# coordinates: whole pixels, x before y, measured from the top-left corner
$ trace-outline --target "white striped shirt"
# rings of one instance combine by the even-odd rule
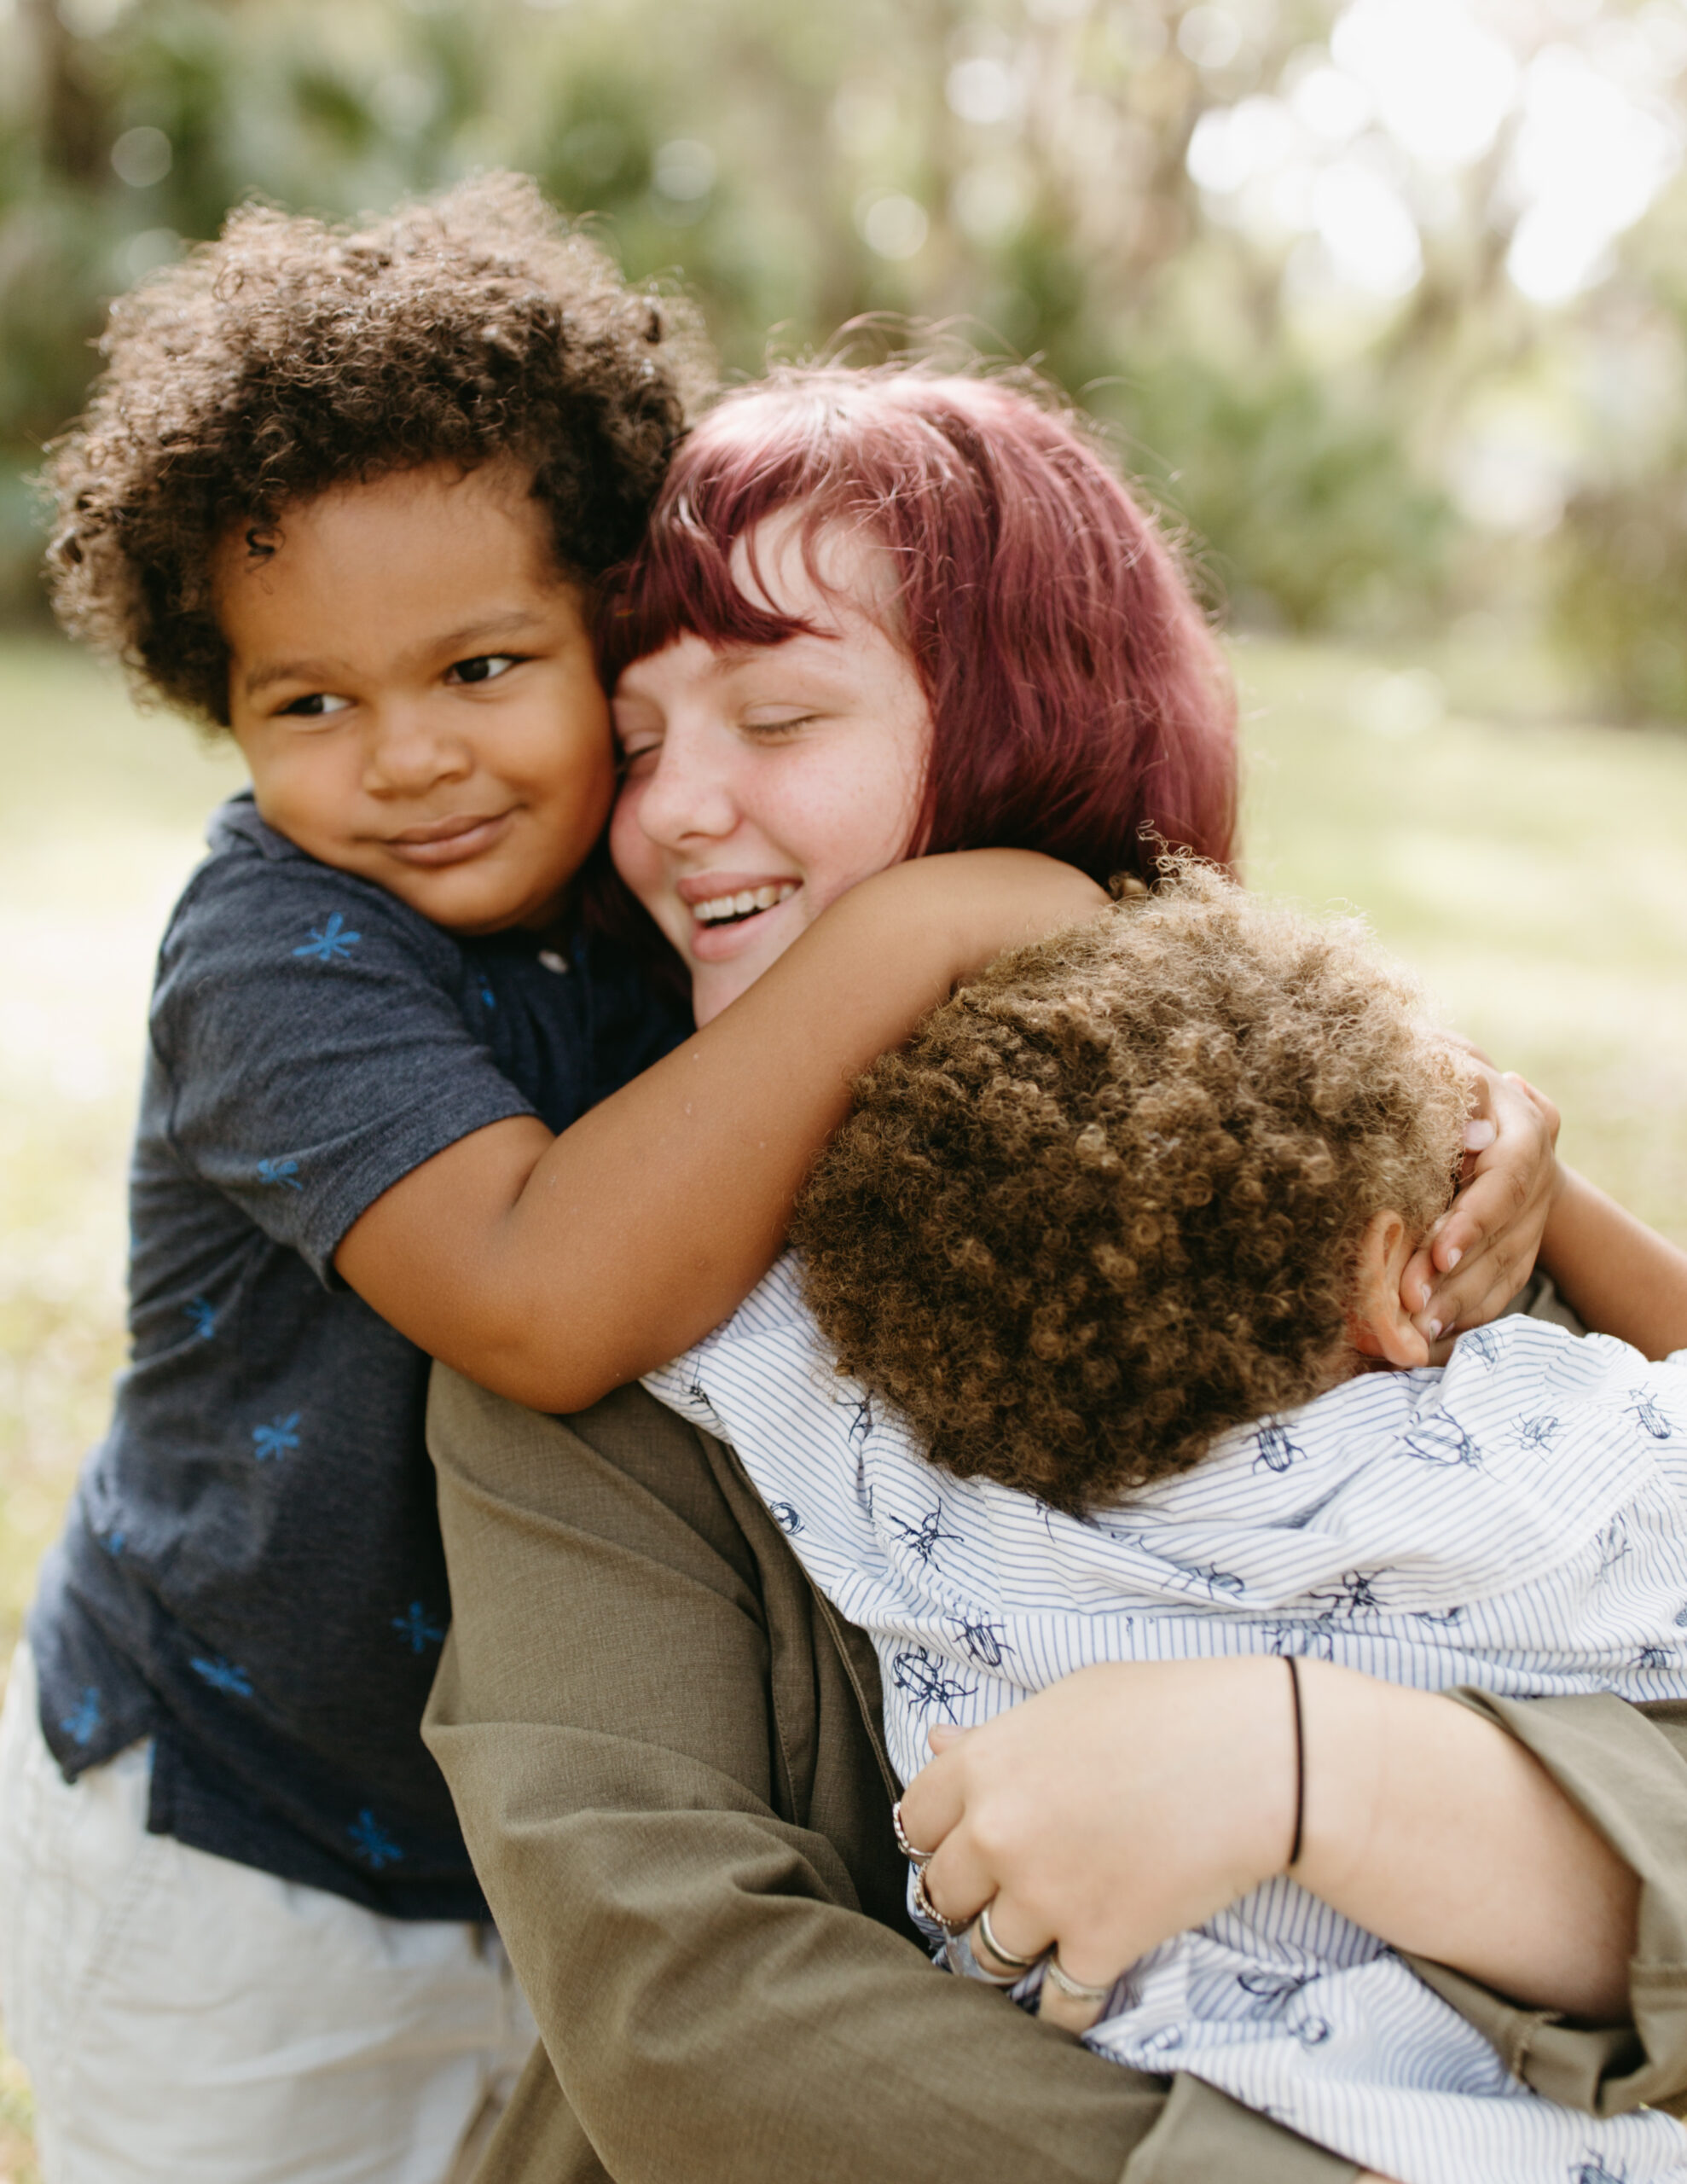
[[[1516,1697],[1608,1691],[1634,1700],[1687,1697],[1687,1355],[1654,1365],[1622,1344],[1517,1317],[1464,1336],[1447,1368],[1365,1374],[1295,1413],[1225,1437],[1197,1467],[1080,1521],[1005,1487],[936,1472],[896,1415],[839,1374],[801,1299],[798,1262],[787,1256],[727,1323],[646,1383],[665,1403],[733,1445],[815,1583],[875,1641],[884,1676],[887,1745],[902,1781],[923,1765],[933,1723],[977,1724],[1075,1670],[1098,1662],[1293,1652],[1427,1690],[1464,1684]],[[1687,2133],[1661,2113],[1595,2119],[1531,2094],[1483,2040],[1377,1938],[1282,1877],[1143,1959],[1122,1979],[1089,2044],[1141,2070],[1186,2070],[1336,2152],[1410,2184],[1687,2184]]]

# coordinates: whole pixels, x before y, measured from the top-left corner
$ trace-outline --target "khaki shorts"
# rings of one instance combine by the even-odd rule
[[[533,2044],[536,2031],[495,1933],[472,1923],[399,1921],[145,1831],[151,1748],[140,1744],[67,1786],[39,1732],[33,1663],[23,1647],[14,1659],[0,1732],[0,2003],[11,2046],[32,2078],[44,2184],[454,2184],[467,2176]]]

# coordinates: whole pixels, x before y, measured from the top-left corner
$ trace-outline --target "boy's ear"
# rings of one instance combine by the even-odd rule
[[[1426,1365],[1431,1361],[1429,1342],[1415,1326],[1400,1292],[1402,1275],[1418,1241],[1399,1213],[1385,1210],[1371,1217],[1361,1238],[1355,1263],[1353,1292],[1348,1311],[1349,1333],[1355,1347],[1363,1356],[1381,1358],[1398,1368]]]

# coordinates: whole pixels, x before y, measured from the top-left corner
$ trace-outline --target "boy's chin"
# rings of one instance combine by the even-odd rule
[[[552,886],[550,875],[536,876],[525,890],[513,874],[465,867],[438,873],[419,873],[409,868],[383,883],[403,901],[440,928],[466,939],[518,929],[541,930],[556,922],[567,903],[568,887]]]

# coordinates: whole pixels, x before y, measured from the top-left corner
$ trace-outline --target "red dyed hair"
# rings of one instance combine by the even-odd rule
[[[894,366],[867,369],[793,367],[727,397],[681,444],[641,549],[609,584],[601,630],[604,681],[689,632],[712,644],[778,644],[809,629],[743,591],[730,566],[733,546],[775,510],[798,507],[809,574],[824,589],[815,543],[828,526],[864,531],[891,556],[896,584],[892,634],[908,653],[930,702],[934,736],[916,842],[925,854],[996,845],[1035,848],[1105,879],[1125,870],[1148,877],[1167,844],[1225,864],[1232,858],[1236,799],[1235,700],[1225,660],[1169,544],[1093,446],[1069,422],[1012,386]]]

